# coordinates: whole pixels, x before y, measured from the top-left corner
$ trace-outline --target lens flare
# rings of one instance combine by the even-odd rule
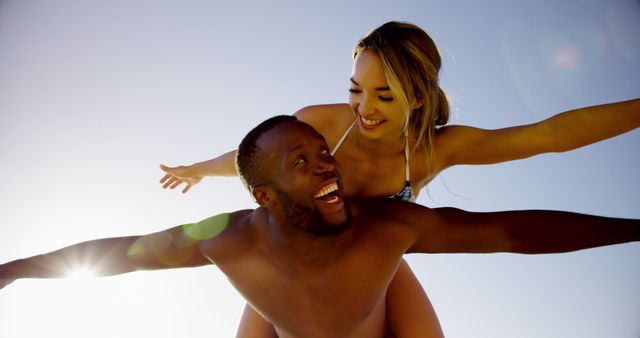
[[[229,217],[229,213],[224,213],[208,218],[197,223],[183,225],[183,231],[190,237],[197,240],[204,240],[212,238],[216,236],[226,228],[228,224]]]
[[[566,70],[571,70],[575,69],[579,66],[580,62],[580,53],[579,48],[572,44],[567,44],[562,46],[557,47],[553,53],[553,64],[557,69]]]
[[[80,280],[91,279],[97,277],[97,274],[95,268],[88,266],[74,266],[69,269],[66,275],[67,278],[76,280]]]

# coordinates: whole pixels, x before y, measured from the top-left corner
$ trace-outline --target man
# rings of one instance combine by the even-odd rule
[[[197,266],[216,264],[248,302],[273,324],[280,337],[382,337],[385,333],[385,292],[403,254],[412,252],[435,253],[479,253],[498,252],[541,253],[564,252],[599,246],[640,240],[640,222],[555,211],[523,211],[484,213],[472,213],[452,208],[430,209],[414,204],[385,199],[348,199],[343,196],[339,167],[329,152],[325,141],[314,129],[290,116],[279,116],[263,122],[243,139],[237,154],[238,172],[260,207],[254,210],[244,210],[218,215],[197,223],[180,226],[149,235],[95,240],[78,244],[49,253],[0,265],[0,287],[20,278],[50,278],[61,277],[70,258],[90,252],[99,252],[100,262],[97,267],[103,276],[139,270]]]

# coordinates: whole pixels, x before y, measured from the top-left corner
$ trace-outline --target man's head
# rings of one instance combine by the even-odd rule
[[[248,133],[239,146],[236,161],[237,170],[243,182],[258,203],[269,211],[271,215],[283,223],[317,235],[330,234],[341,231],[348,224],[349,216],[344,204],[339,168],[337,163],[330,153],[324,138],[310,126],[292,116],[276,116],[265,121]]]

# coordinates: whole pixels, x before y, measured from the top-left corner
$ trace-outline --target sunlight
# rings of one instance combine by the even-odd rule
[[[68,279],[79,280],[83,280],[96,278],[97,276],[95,269],[95,268],[88,266],[76,266],[69,269],[69,270],[66,275]]]

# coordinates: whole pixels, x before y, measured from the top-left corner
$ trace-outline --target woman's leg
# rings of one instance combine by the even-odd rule
[[[386,300],[387,319],[396,337],[401,338],[407,337],[414,338],[418,337],[439,338],[445,337],[442,330],[435,311],[425,291],[409,266],[404,259],[403,259],[387,291]]]
[[[248,304],[246,304],[244,309],[236,335],[236,338],[277,338],[277,335],[272,324],[268,322]]]

